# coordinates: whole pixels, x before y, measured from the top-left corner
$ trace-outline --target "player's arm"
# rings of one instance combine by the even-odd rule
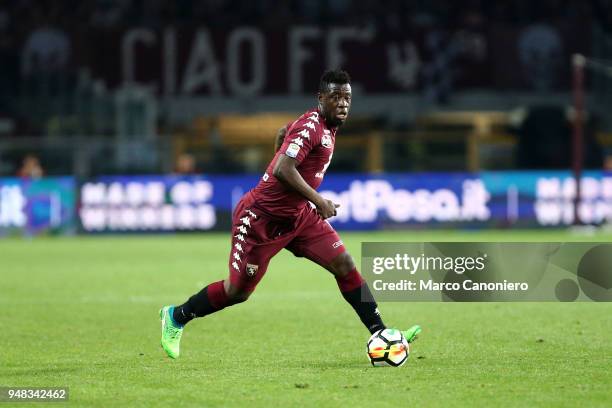
[[[284,154],[280,154],[275,164],[273,171],[274,176],[285,185],[296,191],[315,205],[319,214],[325,219],[336,215],[336,208],[340,206],[334,203],[330,200],[328,200],[323,197],[305,181],[296,168],[297,164],[296,160]]]
[[[286,125],[278,130],[277,134],[275,138],[274,150],[275,154],[283,144],[287,129]]]

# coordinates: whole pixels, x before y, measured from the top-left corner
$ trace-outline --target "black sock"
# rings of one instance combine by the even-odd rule
[[[213,313],[223,309],[228,306],[241,302],[244,299],[237,299],[229,300],[225,292],[223,280],[209,284],[199,292],[189,298],[184,304],[175,307],[172,318],[177,324],[184,325],[197,317],[202,317]]]
[[[215,310],[210,303],[210,300],[207,293],[207,286],[204,289],[190,297],[185,303],[179,306],[175,306],[173,313],[173,320],[180,325],[184,325],[195,318],[203,316],[211,313]]]
[[[341,292],[346,301],[351,305],[365,326],[372,334],[377,331],[386,328],[382,320],[375,301],[366,282],[364,282],[361,287],[345,292]]]

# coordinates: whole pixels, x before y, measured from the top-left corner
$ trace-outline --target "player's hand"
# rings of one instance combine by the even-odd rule
[[[324,219],[326,219],[331,217],[337,215],[337,208],[341,206],[340,205],[335,203],[331,200],[323,199],[321,203],[320,204],[316,206],[318,214]]]

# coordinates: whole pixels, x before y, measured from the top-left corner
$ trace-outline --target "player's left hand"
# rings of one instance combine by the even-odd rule
[[[317,205],[317,211],[322,218],[325,219],[329,218],[333,216],[337,215],[337,208],[340,207],[340,204],[337,204],[330,200],[324,199],[322,203],[319,205]]]

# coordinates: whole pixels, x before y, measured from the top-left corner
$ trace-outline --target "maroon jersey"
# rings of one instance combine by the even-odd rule
[[[282,145],[275,155],[257,186],[250,192],[255,206],[272,216],[294,218],[304,209],[308,202],[303,196],[283,184],[273,176],[273,168],[280,155],[286,155],[293,158],[297,161],[297,170],[306,182],[314,189],[318,188],[332,159],[335,141],[336,128],[331,128],[327,126],[323,117],[317,109],[313,109],[306,112],[295,121],[288,125],[285,137]]]

